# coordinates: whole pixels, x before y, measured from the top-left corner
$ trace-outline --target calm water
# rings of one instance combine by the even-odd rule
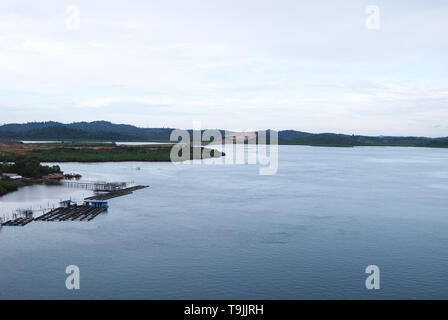
[[[151,186],[132,195],[110,200],[109,211],[90,222],[34,222],[22,228],[4,227],[0,230],[0,299],[21,298],[55,298],[200,299],[252,298],[259,299],[341,298],[448,298],[448,150],[408,148],[321,148],[294,146],[280,146],[278,174],[271,176],[258,176],[258,165],[174,165],[170,163],[144,163],[62,164],[63,171],[81,173],[86,180],[132,181]],[[91,194],[87,191],[56,187],[32,186],[0,198],[0,206],[5,213],[9,208],[46,206],[68,197],[78,200]],[[65,288],[65,267],[73,263],[81,268],[81,291],[70,291]],[[381,290],[366,291],[364,269],[372,263],[381,268]]]

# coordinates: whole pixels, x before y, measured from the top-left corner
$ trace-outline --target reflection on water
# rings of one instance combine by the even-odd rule
[[[445,276],[448,265],[448,235],[447,194],[448,150],[409,148],[322,148],[295,146],[280,146],[278,174],[271,176],[260,176],[256,165],[206,165],[128,162],[83,164],[65,163],[61,165],[63,171],[80,173],[88,181],[131,181],[151,187],[127,196],[110,200],[109,211],[90,222],[34,222],[22,228],[5,227],[0,230],[0,298],[132,298],[141,299],[188,298],[192,299],[261,298],[448,298]],[[1,208],[37,206],[67,198],[80,201],[90,191],[39,185],[25,188],[0,199]],[[77,292],[65,290],[65,267],[72,263],[81,268],[81,290]],[[372,292],[365,289],[365,267],[372,263],[381,268],[381,290]]]

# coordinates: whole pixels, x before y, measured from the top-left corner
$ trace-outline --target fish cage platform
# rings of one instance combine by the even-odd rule
[[[18,218],[4,222],[3,224],[2,222],[2,226],[24,226],[33,221],[35,219],[31,218],[27,218],[21,217],[19,218]]]
[[[132,194],[133,192],[142,189],[147,188],[150,186],[139,185],[137,186],[131,187],[114,191],[109,192],[105,194],[97,195],[86,198],[84,199],[87,200],[108,200],[114,198],[120,197],[126,195]]]
[[[51,222],[58,221],[90,221],[97,217],[100,214],[107,211],[107,207],[92,207],[83,205],[83,206],[60,207],[53,210],[41,216],[34,219],[36,221],[47,221]]]

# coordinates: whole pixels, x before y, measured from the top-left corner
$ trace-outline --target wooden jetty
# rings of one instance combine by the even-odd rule
[[[118,190],[109,192],[105,194],[101,194],[86,198],[84,199],[87,200],[107,200],[118,197],[126,195],[132,194],[133,192],[134,191],[150,187],[148,186],[139,185],[137,186],[131,187]]]
[[[60,207],[53,210],[33,220],[38,221],[47,221],[51,222],[60,221],[90,221],[97,217],[98,215],[107,210],[107,207],[93,207],[82,205],[83,206]]]
[[[68,181],[64,181],[64,184],[71,188],[78,188],[95,191],[98,192],[109,192],[121,190],[126,187],[127,184],[124,182],[114,183],[92,182],[86,182]]]

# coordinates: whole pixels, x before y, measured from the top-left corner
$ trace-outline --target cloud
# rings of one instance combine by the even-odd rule
[[[71,56],[73,49],[67,42],[63,41],[42,41],[26,40],[20,44],[12,47],[12,49],[19,50],[28,50],[44,55],[55,58],[66,58]]]
[[[253,0],[241,1],[195,1],[195,6],[182,0],[170,0],[165,2],[141,1],[111,5],[104,1],[77,1],[80,11],[80,29],[67,30],[65,7],[52,0],[33,5],[23,0],[4,0],[0,5],[0,79],[1,97],[0,118],[4,121],[24,121],[57,117],[82,120],[102,117],[121,122],[123,118],[131,123],[191,127],[191,120],[201,120],[212,127],[262,127],[291,128],[312,131],[334,131],[352,133],[446,135],[448,71],[448,39],[439,35],[448,28],[448,5],[434,0],[421,3],[399,1],[379,3],[382,20],[380,31],[372,32],[365,28],[365,8],[369,3],[363,0],[349,0],[336,6],[331,1],[317,0],[311,3],[289,0],[262,2]],[[34,111],[28,120],[26,112],[12,113],[10,108],[18,106]],[[59,106],[63,112],[51,112]],[[95,113],[91,109],[105,111]]]
[[[99,108],[106,107],[118,101],[118,99],[114,98],[92,98],[94,99],[89,99],[82,102],[80,104],[81,107],[95,108]]]
[[[134,31],[135,30],[139,30],[144,29],[145,25],[146,24],[142,21],[133,21],[131,20],[127,21],[111,20],[89,19],[83,19],[83,24],[87,26],[99,26],[103,27],[121,29]]]
[[[0,53],[0,70],[5,73],[18,73],[20,74],[25,72],[25,69],[18,59],[13,56],[7,55]]]

